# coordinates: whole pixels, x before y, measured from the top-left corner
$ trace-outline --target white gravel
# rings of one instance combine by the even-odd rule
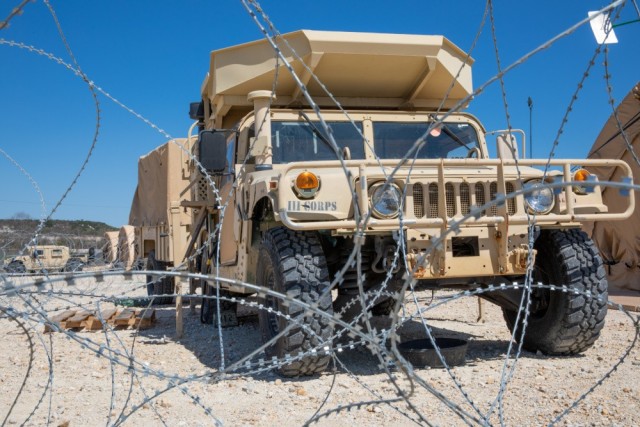
[[[485,323],[477,323],[477,298],[464,298],[430,311],[428,321],[438,336],[461,337],[469,340],[466,364],[450,369],[416,369],[412,378],[397,370],[393,371],[395,386],[378,366],[377,358],[363,348],[339,352],[336,371],[309,378],[283,378],[271,372],[230,377],[215,381],[186,378],[218,372],[221,364],[220,342],[224,344],[226,367],[253,350],[261,340],[256,313],[243,308],[240,326],[223,330],[221,341],[216,327],[200,324],[198,313],[191,314],[185,306],[185,338],[175,339],[175,309],[168,307],[158,309],[156,326],[139,332],[129,330],[42,334],[43,326],[20,318],[29,332],[28,336],[14,319],[0,318],[0,352],[0,418],[8,425],[37,425],[78,426],[114,424],[118,418],[126,425],[159,425],[180,426],[211,425],[217,420],[226,425],[301,425],[317,417],[317,426],[352,425],[358,426],[431,424],[464,426],[465,422],[446,405],[452,403],[477,420],[489,410],[498,395],[510,336],[498,308],[486,302]],[[593,386],[599,386],[559,421],[559,425],[640,425],[640,354],[635,347],[608,379],[604,378],[635,340],[636,328],[623,312],[610,310],[604,332],[593,348],[577,357],[550,357],[522,352],[504,395],[502,411],[504,425],[543,425],[552,421]],[[58,291],[142,294],[142,282],[124,280],[120,276],[98,283],[89,279],[70,285],[63,283],[53,286]],[[91,297],[65,296],[67,302],[38,295],[45,309],[94,301]],[[422,327],[416,322],[401,329],[402,340],[421,336]],[[0,306],[24,310],[23,300],[16,296],[0,298]],[[431,302],[431,291],[421,291],[417,295],[422,306]],[[501,424],[497,407],[487,421],[491,424]],[[110,365],[110,354],[126,366]],[[373,323],[380,328],[388,321],[376,317]],[[425,386],[444,395],[440,401]],[[127,369],[128,360],[134,360],[134,369]],[[453,375],[463,392],[454,385]],[[156,396],[169,385],[175,386]],[[52,372],[52,386],[47,385]],[[474,404],[475,410],[461,392]],[[210,415],[202,408],[210,408]]]

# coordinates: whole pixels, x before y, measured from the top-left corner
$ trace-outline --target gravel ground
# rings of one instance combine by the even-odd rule
[[[218,421],[225,425],[301,425],[311,421],[320,426],[351,425],[359,426],[432,424],[441,425],[465,425],[465,421],[451,409],[452,405],[470,416],[469,422],[476,425],[497,401],[510,338],[499,308],[485,302],[485,322],[477,322],[478,306],[476,297],[452,301],[428,312],[428,321],[437,336],[466,338],[469,344],[465,364],[451,369],[427,368],[415,369],[410,377],[395,369],[391,377],[379,367],[378,358],[364,348],[345,349],[336,356],[337,365],[321,376],[305,378],[283,378],[270,371],[242,374],[237,371],[213,381],[206,376],[220,371],[222,342],[226,368],[256,348],[261,338],[255,309],[242,307],[239,326],[222,330],[222,340],[214,326],[200,324],[198,312],[192,313],[185,307],[185,337],[176,340],[174,307],[157,308],[157,321],[151,329],[141,330],[58,332],[43,334],[43,326],[19,316],[17,320],[1,317],[0,330],[4,345],[0,346],[0,419],[10,424],[75,426],[115,424],[188,426],[211,425]],[[610,310],[604,332],[593,348],[576,357],[549,357],[522,351],[502,401],[502,422],[506,425],[544,425],[571,408],[557,423],[561,425],[640,425],[640,353],[633,347],[626,358],[620,360],[635,340],[636,328],[624,312]],[[39,300],[46,311],[96,302],[88,293],[137,295],[143,292],[143,283],[117,276],[98,283],[92,279],[54,285],[55,294],[1,297],[0,306],[22,311],[25,301]],[[420,322],[410,322],[399,331],[403,341],[424,336]],[[433,301],[430,290],[416,293],[422,307]],[[498,408],[490,414],[487,424],[501,424]],[[388,318],[373,318],[373,323],[378,330],[388,325]],[[575,401],[597,384],[596,388],[576,405]],[[434,301],[452,293],[436,293]],[[398,398],[399,389],[405,398]]]

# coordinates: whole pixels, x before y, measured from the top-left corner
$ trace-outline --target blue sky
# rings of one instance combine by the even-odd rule
[[[131,1],[51,0],[65,35],[82,69],[96,84],[176,138],[186,135],[189,126],[188,103],[198,100],[200,86],[208,67],[209,51],[261,38],[261,34],[239,0]],[[92,96],[82,80],[51,60],[24,50],[0,44],[0,147],[36,180],[50,209],[70,185],[89,150],[94,133],[96,113]],[[482,1],[356,1],[334,0],[312,1],[266,0],[260,3],[281,33],[303,29],[444,35],[464,50],[469,50],[480,24],[485,5]],[[97,145],[85,172],[53,218],[97,220],[116,226],[126,223],[137,178],[137,158],[166,141],[162,135],[106,98],[100,95],[101,123]],[[505,79],[511,126],[529,131],[528,96],[533,98],[534,157],[547,157],[571,98],[597,46],[588,23],[508,74]],[[604,7],[607,1],[501,1],[493,3],[500,58],[503,68],[587,16],[587,11]],[[584,158],[611,112],[604,78],[603,55],[597,59],[561,136],[556,158]],[[27,3],[23,14],[12,19],[10,27],[0,31],[0,38],[35,46],[71,62],[44,2]],[[640,57],[637,53],[640,30],[639,23],[616,28],[619,43],[609,46],[609,71],[616,104],[640,78]],[[21,171],[0,154],[0,219],[22,211],[38,219],[42,214],[38,195]],[[495,83],[475,99],[467,110],[479,117],[488,129],[506,128],[506,117],[499,85]],[[480,86],[498,71],[488,19],[474,53],[473,85]],[[620,21],[639,19],[633,4],[629,1],[620,13]],[[19,0],[0,4],[0,21],[6,17]]]

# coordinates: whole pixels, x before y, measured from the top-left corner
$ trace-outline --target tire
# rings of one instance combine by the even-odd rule
[[[142,258],[137,258],[132,265],[131,268],[134,271],[140,271],[145,269],[145,260]]]
[[[202,298],[200,310],[200,321],[204,324],[213,324],[213,320],[215,307],[215,304],[212,304],[212,299]],[[208,248],[201,256],[200,269],[200,273],[207,275],[211,274],[211,267],[208,262],[209,254]],[[201,290],[203,296],[211,296],[211,287],[206,280],[201,280]]]
[[[214,297],[212,298],[202,298],[200,314],[200,321],[204,324],[217,324],[218,317],[217,312],[218,306],[218,302],[216,298],[216,288],[209,281],[202,281],[201,289],[204,296]],[[234,321],[225,321],[224,314],[230,312],[234,313],[230,316],[236,320],[237,303],[232,302],[221,298],[219,304],[222,314],[222,327],[234,326],[238,323]],[[204,252],[200,266],[200,273],[209,275],[213,272],[212,267],[215,262],[211,253],[211,262],[207,262],[207,254]],[[219,292],[220,297],[231,297],[231,293],[226,290],[220,289]]]
[[[372,299],[375,292],[385,280],[387,274],[372,272],[372,267],[375,257],[375,253],[372,248],[362,247],[361,252],[361,265],[360,272],[364,278],[362,285],[365,292],[365,299],[367,307],[371,307],[369,311],[375,315],[382,315],[391,313],[395,302],[387,303],[388,297],[383,295],[377,297],[375,301]],[[345,270],[342,282],[339,288],[337,297],[333,303],[334,312],[339,313],[343,321],[352,322],[356,317],[361,316],[363,312],[360,301],[358,281],[359,273],[355,262]],[[334,260],[333,277],[343,268],[344,263],[350,256],[353,250],[353,244],[349,242],[341,247],[339,254]],[[395,279],[391,279],[387,285],[389,291],[393,288],[392,284]]]
[[[167,277],[161,278],[151,275],[146,275],[147,289],[147,295],[150,296],[174,294],[175,290],[174,281],[174,277]],[[164,271],[166,270],[166,266],[155,258],[155,253],[153,250],[148,253],[146,270]],[[157,297],[152,300],[152,305],[165,305],[173,303],[173,296],[169,297]]]
[[[21,262],[15,261],[11,261],[6,268],[7,273],[18,273],[23,274],[21,273],[26,273],[26,269],[23,263]]]
[[[365,292],[365,302],[367,307],[370,307],[368,311],[375,316],[381,316],[390,315],[393,311],[395,307],[396,299],[388,295],[391,293],[395,293],[401,289],[403,283],[402,274],[398,273],[387,281],[386,274],[371,271],[371,261],[374,257],[362,254],[363,265],[361,269],[364,275],[364,279],[362,285]],[[351,322],[359,315],[363,321],[362,315],[363,311],[361,305],[357,280],[358,275],[356,265],[346,271],[339,293],[333,304],[335,313],[340,313],[341,317],[344,321]],[[386,285],[382,294],[375,296],[381,288],[386,279]],[[344,254],[344,259],[348,258],[348,254]]]
[[[271,289],[308,304],[317,304],[317,308],[333,316],[328,269],[318,234],[314,232],[297,232],[281,227],[265,231],[259,253],[256,279],[259,286]],[[278,367],[279,374],[287,377],[317,374],[325,370],[330,361],[331,356],[325,353],[324,348],[331,345],[330,341],[333,333],[332,321],[316,313],[305,313],[305,309],[299,305],[270,296],[260,296],[260,302],[270,310],[260,309],[260,326],[264,342],[269,341],[293,322],[293,325],[286,334],[282,334],[273,344],[266,349],[267,358],[277,357],[280,362],[289,356],[296,357],[303,353],[304,357]],[[288,316],[293,320],[287,321],[284,316]]]
[[[371,310],[372,315],[377,316],[387,316],[394,312],[395,305],[397,300],[394,298],[390,297],[373,306]]]
[[[340,313],[341,319],[347,322],[352,322],[355,318],[359,316],[363,319],[360,298],[358,294],[340,294],[333,303],[334,311]],[[370,289],[366,291],[366,306],[370,307],[369,312],[375,316],[388,316],[393,312],[396,302],[395,298],[382,295],[374,301],[372,300],[375,289]],[[392,287],[388,285],[390,289]]]
[[[62,271],[67,272],[75,272],[82,271],[84,265],[80,259],[76,258],[72,258],[67,261]]]
[[[583,352],[590,348],[598,338],[604,325],[607,311],[608,285],[602,261],[594,244],[586,234],[579,229],[543,231],[535,244],[537,252],[534,270],[534,282],[559,286],[566,285],[569,289],[581,291],[580,294],[536,288],[532,291],[530,313],[523,343],[525,349],[534,352],[538,351],[550,355],[570,355]],[[509,329],[513,332],[518,311],[503,309],[503,314]],[[515,335],[516,341],[521,339],[520,327]],[[591,299],[585,296],[586,291],[591,293]]]

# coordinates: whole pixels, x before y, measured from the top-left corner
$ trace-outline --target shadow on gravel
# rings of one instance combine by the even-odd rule
[[[200,323],[199,307],[192,313],[186,305],[183,312],[184,336],[176,340],[175,310],[172,306],[156,307],[156,322],[153,327],[139,331],[137,345],[161,345],[171,341],[181,344],[188,350],[208,369],[219,370],[221,362],[220,355],[223,349],[225,357],[225,366],[228,368],[256,349],[262,343],[258,320],[257,312],[244,308],[238,314],[239,326],[222,329],[222,340],[219,339],[219,330],[215,325]],[[459,367],[474,366],[480,362],[504,360],[508,349],[509,342],[505,340],[490,340],[459,331],[431,326],[433,336],[464,339],[468,341],[468,346],[465,364]],[[355,375],[374,375],[382,373],[379,359],[366,346],[355,344],[351,350],[349,343],[354,338],[344,337],[337,342],[344,348],[337,354],[336,372],[350,372]],[[422,322],[411,321],[404,324],[399,330],[401,342],[426,337]],[[301,381],[312,380],[318,377],[284,378],[272,371],[244,374],[245,369],[239,368],[233,372],[256,380],[269,381],[279,378],[283,381]],[[385,317],[373,317],[371,321],[374,328],[379,331],[390,325],[390,320]],[[547,358],[545,356],[523,351],[520,357],[527,358]],[[327,374],[332,373],[334,369],[331,364],[327,370]]]

